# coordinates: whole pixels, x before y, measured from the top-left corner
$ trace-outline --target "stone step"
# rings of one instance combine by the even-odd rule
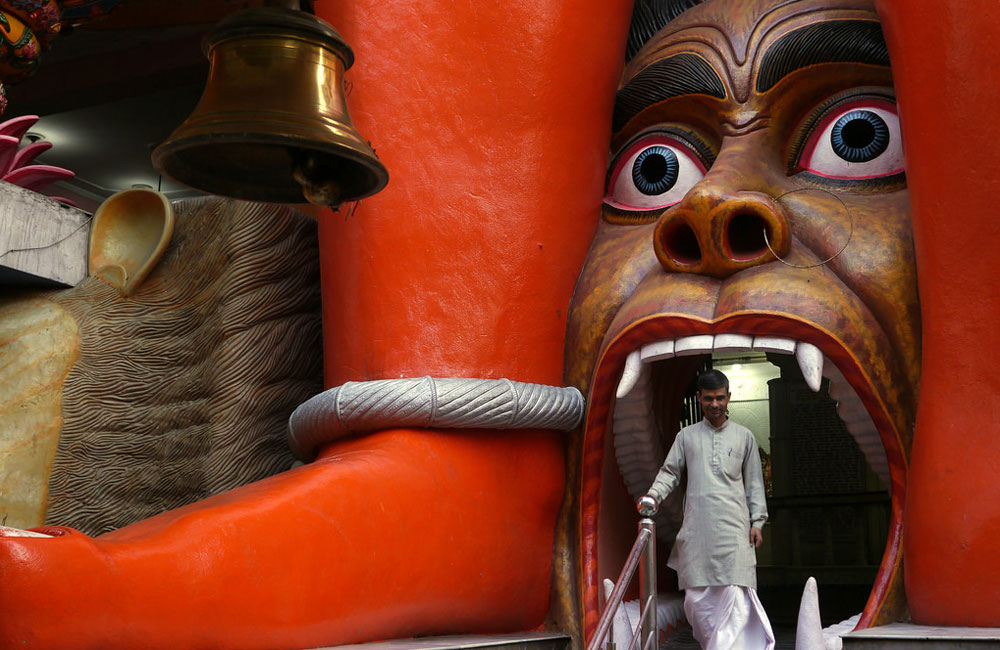
[[[349,645],[322,647],[314,650],[499,650],[570,650],[570,637],[564,634],[549,632],[524,632],[520,633],[487,635],[462,635],[409,638]]]
[[[925,626],[903,623],[893,624],[851,632],[842,637],[844,650],[901,650],[905,648],[917,648],[924,650],[1000,650],[1000,628],[945,627]]]

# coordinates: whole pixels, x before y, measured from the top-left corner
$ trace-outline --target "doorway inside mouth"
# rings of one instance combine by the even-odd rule
[[[622,519],[611,495],[619,488],[635,496],[644,493],[679,429],[703,418],[695,396],[695,380],[702,371],[713,367],[728,375],[732,394],[728,416],[754,433],[761,456],[769,516],[762,545],[757,552],[758,593],[780,637],[793,637],[804,584],[810,576],[817,578],[823,626],[834,625],[862,612],[868,599],[887,543],[891,505],[890,493],[869,464],[847,426],[838,416],[837,402],[830,397],[831,378],[825,377],[816,393],[807,385],[794,355],[746,351],[666,358],[652,362],[641,374],[632,392],[616,401],[612,457],[617,459],[618,471],[606,471],[603,478],[599,565],[615,556],[623,559],[635,525]],[[664,501],[657,516],[660,593],[677,589],[676,575],[664,566],[682,519],[683,495],[677,492]],[[656,449],[654,468],[642,470],[636,459],[638,449]],[[648,446],[640,447],[634,441],[642,429],[652,429]],[[622,565],[614,561],[600,572],[610,578]],[[608,544],[617,538],[623,546],[616,552],[609,552]],[[640,414],[644,410],[652,414],[644,425]],[[617,502],[634,512],[634,504]],[[837,396],[846,383],[841,378]]]
[[[817,579],[823,625],[833,625],[861,612],[867,601],[887,542],[891,505],[890,492],[869,465],[863,453],[837,413],[837,403],[829,395],[830,380],[825,378],[818,392],[813,392],[807,385],[793,355],[755,353],[713,356],[711,364],[731,379],[730,418],[753,431],[758,442],[764,472],[769,518],[764,531],[764,542],[758,550],[758,593],[775,627],[794,627],[804,585],[809,576]]]

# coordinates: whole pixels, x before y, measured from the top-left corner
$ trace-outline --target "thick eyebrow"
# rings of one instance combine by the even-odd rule
[[[618,131],[633,117],[646,107],[667,99],[683,95],[701,94],[724,99],[726,95],[724,86],[720,77],[708,62],[696,55],[688,53],[680,53],[657,61],[644,68],[617,92],[613,116],[613,130]]]
[[[760,63],[756,81],[756,91],[761,94],[773,87],[783,78],[796,70],[820,63],[845,62],[889,66],[889,55],[880,25],[877,21],[863,20],[830,20],[810,25],[788,33],[778,39],[767,49]]]
[[[636,0],[633,10],[626,47],[626,62],[630,61],[646,43],[654,37],[659,31],[685,11],[701,3],[703,0]]]

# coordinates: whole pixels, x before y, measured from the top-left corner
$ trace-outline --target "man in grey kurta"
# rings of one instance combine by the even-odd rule
[[[756,564],[755,549],[762,541],[762,528],[767,518],[766,504],[759,453],[754,435],[746,428],[727,419],[727,406],[730,397],[728,379],[720,371],[710,371],[699,377],[698,397],[706,417],[700,422],[684,428],[677,435],[663,465],[645,496],[640,501],[640,509],[650,511],[674,490],[686,472],[687,478],[683,522],[667,563],[678,572],[679,588],[687,590],[685,607],[690,619],[705,610],[712,620],[710,625],[701,624],[704,634],[699,634],[699,621],[690,621],[704,647],[716,647],[714,640],[702,638],[728,626],[723,637],[739,637],[747,621],[730,621],[718,619],[716,610],[726,609],[727,605],[716,603],[688,606],[693,596],[702,597],[703,592],[697,589],[733,586],[745,588],[746,607],[737,607],[746,612],[758,608],[764,623],[753,630],[755,638],[765,629],[773,645],[773,637],[766,616],[756,597]],[[739,591],[735,592],[718,598],[740,598]],[[731,647],[750,647],[738,644]]]

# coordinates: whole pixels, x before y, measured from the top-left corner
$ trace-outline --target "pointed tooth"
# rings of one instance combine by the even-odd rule
[[[848,425],[848,430],[857,443],[873,472],[888,486],[892,483],[885,451],[878,433],[873,423],[869,422],[858,425]]]
[[[830,379],[830,387],[831,392],[835,386],[847,386],[848,384],[846,379],[834,363],[827,359],[825,359],[823,374]]]
[[[620,454],[633,452],[641,456],[644,460],[648,460],[650,454],[653,450],[653,446],[642,440],[638,435],[643,431],[637,431],[633,432],[623,432],[619,435],[632,435],[634,439],[626,440],[616,440],[615,445],[616,450]]]
[[[797,343],[794,340],[780,337],[761,337],[759,336],[754,338],[753,349],[761,351],[788,354],[793,354]]]
[[[624,445],[620,447],[615,447],[616,453],[620,459],[628,458],[632,460],[633,464],[642,465],[643,467],[650,466],[656,466],[660,465],[651,459],[651,455],[654,451],[653,446],[636,444],[634,445]]]
[[[752,349],[753,341],[753,337],[748,335],[736,334],[719,334],[715,336],[713,351],[720,352],[748,351]]]
[[[835,364],[826,359],[823,374],[830,379],[829,392],[830,397],[837,401],[837,413],[850,434],[857,443],[872,470],[887,487],[892,484],[885,451],[876,426],[860,398]]]
[[[617,431],[617,436],[622,439],[616,439],[615,444],[615,448],[621,453],[627,451],[633,451],[648,455],[652,450],[652,445],[645,441],[642,435],[647,430],[637,430],[633,431]]]
[[[643,363],[648,363],[654,361],[674,357],[674,352],[675,342],[672,340],[664,340],[652,343],[642,346],[640,353],[640,357]]]
[[[822,384],[824,359],[822,352],[814,345],[803,342],[797,342],[795,349],[795,354],[798,364],[808,386],[814,392],[819,392]]]
[[[651,412],[651,408],[647,400],[640,398],[634,399],[638,390],[634,389],[626,398],[616,401],[614,408],[614,416],[615,420],[633,417],[648,417]]]
[[[713,351],[714,339],[714,335],[696,335],[676,339],[674,350],[676,356],[691,356],[710,353]]]
[[[842,421],[849,430],[853,427],[870,424],[871,420],[866,413],[862,414],[857,412],[849,412],[841,413],[838,409],[838,415]]]
[[[880,449],[882,448],[881,441],[876,426],[869,420],[866,422],[860,422],[846,426],[849,432],[860,447],[871,447],[876,446]]]
[[[852,391],[850,391],[848,386],[842,383],[836,382],[831,377],[831,382],[829,390],[829,394],[832,399],[839,402],[848,398],[852,395]]]
[[[845,424],[860,422],[870,421],[870,416],[862,403],[852,396],[845,396],[838,404],[837,411],[838,415]]]
[[[620,467],[628,467],[631,472],[637,475],[637,480],[641,480],[646,477],[651,481],[659,468],[659,464],[650,461],[649,458],[652,449],[621,449],[615,448],[615,456]],[[640,473],[642,477],[638,476]]]
[[[830,378],[831,387],[845,387],[849,386],[847,381],[832,362],[828,363],[824,362],[824,375]]]
[[[621,417],[614,417],[615,428],[616,432],[623,432],[644,431],[649,429],[649,418],[642,416]]]
[[[639,379],[642,369],[642,364],[638,350],[635,350],[628,355],[626,360],[624,370],[616,392],[616,397],[620,399],[629,394]]]
[[[614,429],[615,445],[633,446],[638,445],[650,446],[651,445],[649,432],[653,429],[652,422],[648,419],[632,418],[624,421],[615,419],[614,424]]]
[[[869,416],[846,425],[847,430],[862,450],[872,450],[884,455],[884,450],[878,430]]]
[[[799,610],[795,638],[795,650],[823,650],[826,646],[822,629],[817,583],[813,577],[809,577],[804,588]]]
[[[651,481],[656,474],[659,468],[659,464],[649,461],[649,455],[651,450],[646,449],[642,450],[620,449],[615,448],[615,455],[620,468],[627,467],[630,474],[635,474],[638,481],[644,480]],[[649,482],[643,487],[648,488]]]

